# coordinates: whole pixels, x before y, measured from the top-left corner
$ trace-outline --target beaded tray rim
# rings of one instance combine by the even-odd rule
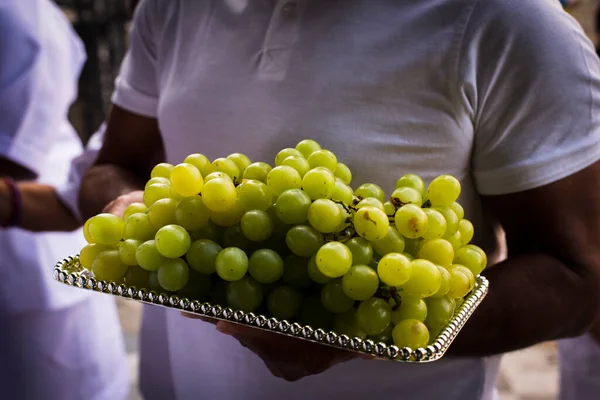
[[[484,276],[477,276],[474,288],[459,307],[454,317],[439,334],[434,342],[425,348],[412,349],[407,347],[401,348],[358,338],[350,338],[346,335],[339,335],[334,332],[327,332],[297,323],[291,323],[287,321],[232,309],[195,300],[191,301],[174,295],[162,294],[121,284],[97,280],[79,265],[79,256],[75,255],[58,262],[53,270],[53,278],[61,283],[83,289],[107,294],[143,303],[174,309],[209,318],[226,321],[293,337],[337,348],[374,356],[379,359],[407,363],[422,363],[435,361],[442,358],[467,321],[486,296],[489,288],[489,282]]]

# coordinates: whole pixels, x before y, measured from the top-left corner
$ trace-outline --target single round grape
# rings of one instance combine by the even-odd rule
[[[446,326],[453,317],[455,309],[455,301],[446,297],[442,297],[438,298],[430,298],[426,300],[428,313],[424,324],[429,328],[442,328]]]
[[[420,193],[416,189],[409,187],[401,187],[394,190],[390,198],[391,203],[397,207],[400,207],[406,204],[413,204],[420,207],[423,203],[422,197]]]
[[[458,269],[454,269],[450,268],[448,272],[450,273],[450,277],[449,290],[447,294],[447,297],[454,299],[462,298],[468,294],[472,288],[469,277]]]
[[[424,323],[417,320],[408,319],[399,322],[394,328],[392,335],[394,343],[397,347],[402,348],[407,347],[412,349],[423,348],[427,346],[430,338],[428,329]]]
[[[301,224],[307,221],[308,210],[311,203],[310,197],[301,189],[293,189],[282,192],[275,203],[275,209],[277,217],[283,222],[287,224]]]
[[[254,242],[260,242],[269,238],[273,232],[274,224],[269,215],[265,211],[257,210],[253,210],[245,213],[241,219],[240,226],[244,235],[250,240]]]
[[[242,175],[240,170],[234,161],[226,158],[216,158],[211,164],[211,172],[222,172],[226,174],[234,181],[241,180]]]
[[[449,235],[444,235],[444,239],[451,243],[452,246],[455,252],[462,247],[463,247],[462,242],[461,235],[460,231],[456,231],[453,235],[447,236]]]
[[[334,185],[334,189],[331,195],[331,199],[335,201],[340,201],[347,205],[352,204],[353,198],[353,192],[352,188],[345,184],[341,180],[337,179],[336,180]]]
[[[213,222],[209,220],[207,224],[201,228],[191,232],[191,235],[194,240],[204,239],[208,239],[217,242],[219,242],[222,236],[223,231],[222,230],[223,228],[218,226]]]
[[[216,271],[219,276],[222,279],[230,282],[237,281],[243,278],[247,271],[249,262],[247,256],[243,250],[235,247],[229,247],[222,250],[217,256],[215,263]]]
[[[300,318],[300,322],[305,325],[311,326],[314,329],[322,329],[327,332],[331,327],[333,319],[333,314],[326,310],[321,301],[320,294],[306,298],[303,302]]]
[[[262,162],[255,162],[250,165],[244,170],[243,175],[243,179],[252,180],[257,180],[266,183],[268,174],[272,169],[270,165],[266,163]]]
[[[189,268],[184,260],[178,258],[176,259],[168,259],[158,270],[158,281],[161,287],[168,291],[177,291],[183,288],[187,284],[189,277]]]
[[[429,261],[421,259],[416,259],[411,261],[412,269],[412,274],[409,280],[402,287],[405,293],[411,296],[424,298],[435,294],[439,289],[441,285],[441,274],[436,265]]]
[[[302,179],[302,189],[312,200],[321,199],[330,199],[335,189],[335,177],[332,172],[325,168],[315,168],[307,172]]]
[[[169,179],[170,177],[171,171],[172,171],[174,167],[172,164],[166,163],[159,163],[152,169],[151,174],[151,178],[161,177]]]
[[[474,287],[475,283],[475,279],[476,275],[474,275],[470,269],[463,265],[459,264],[454,264],[448,268],[450,269],[448,270],[456,270],[461,272],[466,275],[469,279],[470,287],[471,290]]]
[[[125,283],[130,287],[134,287],[138,289],[149,289],[149,285],[150,271],[145,270],[138,266],[132,266],[127,269],[125,276]]]
[[[121,260],[120,255],[118,250],[107,250],[98,254],[92,264],[92,271],[96,279],[108,282],[122,283],[124,281],[124,277],[128,267]]]
[[[187,284],[176,293],[181,298],[186,298],[191,301],[196,300],[201,301],[205,301],[211,293],[212,285],[212,275],[199,273],[188,267],[189,277]]]
[[[153,184],[145,188],[143,195],[144,204],[148,207],[152,206],[155,202],[161,199],[170,197],[171,191],[170,185],[157,183],[159,184]]]
[[[333,241],[325,244],[319,249],[316,255],[316,259],[317,265],[321,273],[326,276],[332,278],[337,278],[342,276],[348,272],[352,265],[352,254],[348,248],[342,243]]]
[[[273,197],[267,185],[260,181],[256,180],[244,180],[241,184],[236,187],[237,195],[243,207],[246,211],[257,210],[265,211],[272,205]]]
[[[319,269],[316,262],[316,257],[314,254],[309,260],[307,266],[307,271],[309,276],[311,280],[319,284],[325,284],[332,280],[328,277],[322,274]]]
[[[425,184],[423,180],[420,176],[413,174],[406,174],[399,178],[396,182],[395,188],[405,187],[409,187],[414,189],[418,191],[421,196],[423,197],[425,193]]]
[[[441,213],[446,221],[446,232],[444,237],[452,235],[458,230],[459,222],[458,217],[450,207],[444,206],[439,206],[432,208]]]
[[[317,199],[309,207],[307,217],[309,223],[313,228],[322,233],[334,233],[342,220],[342,214],[340,208],[332,200],[326,199]]]
[[[412,319],[424,322],[426,318],[428,310],[425,301],[417,297],[406,296],[402,296],[400,305],[398,307],[394,300],[390,299],[388,303],[392,309],[392,320],[393,324],[398,324],[401,320]]]
[[[244,213],[244,209],[241,203],[237,197],[230,207],[224,210],[218,211],[212,211],[210,215],[210,219],[219,226],[225,227],[229,227],[234,225],[240,222]]]
[[[80,252],[79,259],[81,265],[86,269],[90,271],[92,270],[92,266],[94,261],[99,254],[105,251],[109,250],[113,250],[113,246],[93,243],[84,246]]]
[[[138,265],[142,268],[148,271],[157,271],[161,265],[165,263],[168,259],[159,253],[156,247],[155,240],[150,240],[143,243],[137,248],[136,253],[136,260]]]
[[[360,186],[356,189],[354,193],[357,198],[363,199],[371,197],[378,199],[382,204],[385,200],[385,194],[383,190],[377,185],[372,183],[368,183]]]
[[[295,288],[288,286],[278,286],[270,293],[267,299],[267,306],[270,314],[281,320],[287,320],[289,321],[294,319],[300,314],[302,303],[302,296]]]
[[[459,181],[451,175],[440,175],[433,180],[429,185],[427,191],[427,197],[433,206],[449,206],[458,199],[461,191],[461,186]]]
[[[291,189],[301,189],[302,180],[298,172],[294,168],[287,166],[279,166],[274,168],[268,173],[267,180],[267,185],[275,195],[279,196],[285,191]]]
[[[284,262],[280,255],[274,251],[269,249],[259,249],[253,253],[249,258],[248,273],[249,271],[250,276],[258,282],[264,284],[270,284],[279,280],[282,276],[284,269]]]
[[[239,224],[227,228],[223,234],[222,243],[224,247],[236,247],[244,251],[250,250],[251,242],[244,235]]]
[[[95,242],[89,231],[89,225],[91,221],[91,217],[90,219],[87,219],[83,227],[83,232],[84,238],[88,244],[92,244],[95,243]],[[124,220],[126,219],[124,216]]]
[[[434,209],[430,208],[423,209],[423,210],[427,217],[428,221],[428,226],[426,231],[422,237],[426,239],[431,239],[440,238],[444,236],[446,232],[446,221],[443,215],[438,211]]]
[[[311,168],[324,167],[333,172],[337,169],[337,158],[334,153],[328,150],[323,149],[317,150],[310,154],[310,155],[307,159]]]
[[[437,266],[441,274],[441,284],[439,289],[435,294],[430,297],[432,298],[438,298],[446,296],[450,289],[450,285],[451,277],[449,271],[445,268],[439,265]]]
[[[445,267],[449,267],[451,265],[454,258],[454,250],[450,242],[440,238],[436,239],[425,240],[421,245],[418,255],[419,258],[431,261],[435,264]]]
[[[459,222],[458,232],[460,232],[461,240],[461,242],[463,246],[469,243],[472,239],[474,235],[474,229],[473,225],[469,220],[465,219],[461,219]]]
[[[378,255],[383,256],[389,253],[402,253],[405,248],[405,241],[401,234],[394,227],[390,226],[388,229],[388,232],[386,236],[379,240],[371,242],[372,247]]]
[[[350,184],[352,180],[352,174],[350,168],[346,165],[342,163],[338,163],[335,171],[334,172],[336,177],[340,179],[345,185],[350,185]]]
[[[136,254],[137,248],[143,243],[137,240],[131,239],[126,240],[119,243],[118,248],[121,260],[124,264],[129,266],[133,266],[137,265]]]
[[[170,198],[165,198],[157,201],[148,209],[147,213],[149,222],[153,229],[158,230],[164,226],[176,223],[176,219],[175,215],[176,209],[178,205],[176,201]]]
[[[126,221],[128,217],[136,213],[143,213],[147,212],[148,208],[145,204],[141,203],[131,203],[125,210],[123,214],[123,220]]]
[[[282,279],[285,284],[301,289],[308,288],[311,284],[311,280],[308,273],[308,260],[305,258],[299,257],[295,255],[290,255],[284,259],[284,269]]]
[[[392,337],[394,325],[393,324],[389,324],[387,328],[384,331],[377,335],[372,335],[368,336],[368,339],[372,340],[375,344],[376,343],[392,344]]]
[[[305,225],[297,225],[290,229],[286,234],[286,243],[289,249],[295,254],[302,257],[310,257],[315,254],[324,244],[324,239],[322,235],[312,227]]]
[[[351,309],[344,313],[335,315],[333,322],[333,330],[338,334],[342,334],[346,335],[350,338],[354,338],[357,337],[364,340],[367,336],[366,332],[360,328],[356,314],[356,309]]]
[[[464,246],[467,248],[469,248],[477,251],[482,255],[483,259],[482,268],[485,269],[487,265],[487,256],[484,250],[477,246],[472,244],[468,244]]]
[[[143,242],[149,240],[153,239],[157,230],[152,225],[149,218],[148,214],[142,213],[137,213],[128,217],[124,225],[124,231],[123,235],[124,239],[135,239]]]
[[[381,209],[367,206],[360,209],[355,213],[353,221],[354,223],[354,227],[358,235],[371,242],[380,240],[388,234],[389,226],[389,219]]]
[[[186,259],[189,265],[189,267],[202,274],[213,274],[216,270],[216,259],[218,255],[223,249],[219,244],[211,240],[205,239],[202,239],[192,242],[186,254]]]
[[[235,205],[237,198],[237,191],[231,179],[225,178],[216,178],[204,183],[202,194],[202,199],[207,208],[214,212],[226,211]]]
[[[281,165],[285,166],[289,166],[295,169],[299,173],[300,177],[304,177],[304,176],[310,169],[308,162],[304,157],[300,156],[290,156],[283,160]]]
[[[305,158],[303,154],[299,151],[293,148],[285,148],[278,152],[275,159],[275,165],[278,166],[282,165],[283,161],[289,157],[295,156],[296,157]]]
[[[371,244],[366,240],[359,237],[355,237],[345,242],[345,244],[351,252],[352,254],[353,265],[369,265],[373,258],[373,248]]]
[[[190,231],[196,231],[208,225],[210,215],[210,211],[206,206],[200,196],[191,196],[183,199],[177,204],[174,215],[176,224],[181,226]]]
[[[396,211],[396,207],[389,201],[383,204],[383,209],[386,214],[387,215],[392,217],[395,215]]]
[[[188,250],[191,244],[191,239],[187,231],[183,228],[177,225],[168,225],[160,229],[159,229],[155,236],[156,247],[159,253],[168,258],[177,258],[183,256]]]
[[[380,258],[382,259],[378,262],[377,273],[382,282],[389,286],[398,287],[404,285],[412,276],[412,262],[402,254],[398,253],[390,253]]]
[[[193,196],[199,194],[201,191],[204,183],[203,178],[198,168],[190,164],[183,163],[174,167],[171,173],[170,179],[171,183],[171,188],[178,194],[185,197],[188,196]]]
[[[227,305],[233,309],[240,310],[246,312],[253,312],[260,306],[263,300],[263,291],[261,285],[248,276],[245,276],[238,280],[230,283],[226,286],[226,299]]]
[[[227,160],[228,159],[234,162],[238,168],[240,174],[250,165],[252,164],[251,160],[245,155],[240,153],[234,153],[227,156]],[[237,175],[238,178],[241,178],[241,175]]]
[[[357,210],[358,209],[369,206],[377,208],[385,212],[384,206],[382,202],[375,198],[371,197],[361,200],[356,206]]]
[[[398,231],[404,236],[411,239],[422,237],[428,229],[428,219],[423,209],[413,204],[407,204],[398,209],[395,215],[395,225]]]
[[[231,177],[225,173],[223,172],[212,172],[210,173],[204,177],[204,182],[205,184],[213,179],[222,178],[226,179],[231,180]]]
[[[385,300],[376,297],[372,297],[369,299],[361,302],[356,312],[357,320],[360,328],[369,335],[376,335],[381,333],[388,327],[391,322],[391,309]]]
[[[310,139],[306,139],[301,141],[297,144],[295,148],[306,158],[308,158],[312,153],[316,151],[321,150],[321,146],[315,141]]]
[[[145,189],[154,184],[164,184],[168,186],[171,184],[169,179],[164,177],[154,177],[147,181],[145,185]],[[143,211],[138,211],[141,212],[145,212]]]
[[[453,202],[450,206],[450,207],[455,213],[460,222],[464,217],[464,208],[457,202]]]
[[[112,214],[105,213],[99,214],[91,218],[89,224],[89,232],[95,243],[109,245],[113,245],[118,243],[123,238],[125,225],[123,220],[117,216]]]
[[[211,172],[211,163],[209,159],[204,155],[196,153],[197,154],[192,154],[188,156],[184,159],[184,163],[190,164],[196,167],[204,178]]]
[[[324,285],[321,291],[321,301],[326,310],[335,314],[341,314],[350,311],[354,305],[354,301],[345,294],[342,286],[341,279],[336,279]]]
[[[372,297],[376,292],[379,286],[379,278],[377,272],[371,268],[365,265],[356,265],[351,267],[347,273],[342,278],[342,286],[345,294],[352,299],[358,301],[366,300]]]
[[[484,265],[484,260],[481,254],[477,250],[470,248],[465,247],[458,249],[454,257],[454,263],[457,264],[463,265],[469,269],[473,274],[475,276],[479,275],[483,271]]]

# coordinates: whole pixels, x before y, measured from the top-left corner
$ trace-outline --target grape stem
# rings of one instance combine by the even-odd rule
[[[424,208],[429,208],[431,207],[431,203],[428,199],[427,201],[425,201],[421,207]]]
[[[391,308],[394,312],[395,311],[401,306],[402,301],[401,296],[400,296],[396,287],[392,287],[390,290],[390,294],[392,298],[393,298],[395,302],[395,306]]]
[[[358,209],[356,207],[348,205],[341,201],[338,201],[334,200],[334,203],[341,205],[349,215],[352,212],[350,211],[355,211],[355,213]]]

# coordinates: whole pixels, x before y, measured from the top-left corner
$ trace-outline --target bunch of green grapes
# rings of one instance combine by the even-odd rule
[[[413,348],[427,346],[448,323],[462,300],[474,287],[475,278],[486,267],[487,259],[482,249],[470,243],[475,231],[459,203],[460,182],[450,175],[440,175],[427,185],[418,175],[410,174],[400,177],[389,197],[377,184],[367,183],[352,189],[352,171],[334,153],[307,139],[276,154],[273,166],[264,162],[253,162],[245,155],[237,153],[211,161],[204,155],[194,153],[177,165],[162,163],[155,166],[144,190],[143,203],[130,204],[122,217],[110,214],[98,214],[85,223],[84,234],[88,243],[80,253],[80,263],[99,279],[209,302],[248,312],[255,312],[358,338]]]

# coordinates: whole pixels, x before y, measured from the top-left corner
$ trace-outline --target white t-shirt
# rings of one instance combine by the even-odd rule
[[[254,160],[272,161],[278,149],[294,146],[302,138],[314,138],[354,170],[353,185],[373,181],[389,192],[398,176],[410,172],[420,174],[427,181],[445,172],[460,178],[463,189],[460,200],[476,228],[475,242],[485,248],[492,263],[502,259],[504,242],[499,225],[481,203],[480,196],[518,192],[548,184],[585,168],[600,158],[600,66],[592,46],[576,22],[563,11],[558,2],[535,0],[308,1],[224,1],[146,0],[137,9],[131,36],[131,48],[125,59],[113,99],[114,103],[137,114],[158,118],[169,163],[180,163],[188,153],[199,152],[214,158],[241,151]],[[338,365],[323,373],[290,384],[271,375],[259,358],[206,323],[182,318],[179,313],[156,309],[149,316],[161,321],[143,334],[167,337],[166,360],[146,356],[144,362],[172,368],[145,380],[143,390],[150,398],[170,384],[177,399],[205,398],[366,398],[392,396],[407,399],[481,399],[491,397],[499,359],[449,359],[422,366],[357,360]]]

